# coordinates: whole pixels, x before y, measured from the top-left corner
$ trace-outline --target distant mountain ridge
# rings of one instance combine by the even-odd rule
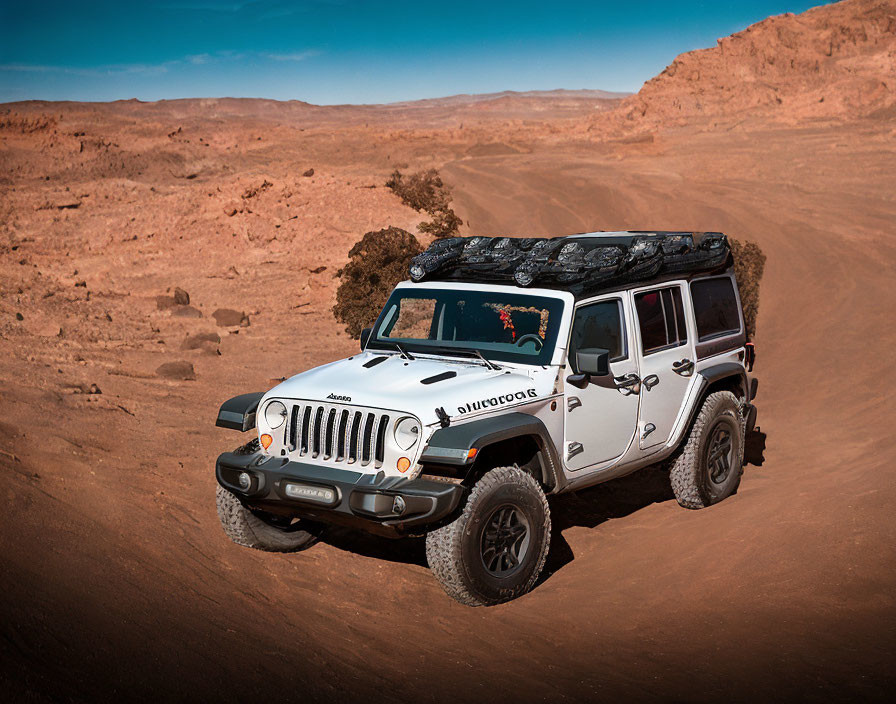
[[[384,104],[390,106],[424,106],[428,104],[451,105],[468,104],[509,98],[514,99],[561,99],[584,100],[618,100],[634,95],[630,92],[616,92],[593,89],[556,89],[550,90],[515,91],[510,90],[492,93],[472,94],[460,94],[435,98],[404,101]]]

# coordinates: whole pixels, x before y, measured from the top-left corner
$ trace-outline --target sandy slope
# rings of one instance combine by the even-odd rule
[[[0,667],[7,692],[20,699],[365,699],[393,701],[530,701],[660,697],[693,700],[880,698],[894,685],[894,510],[892,368],[896,134],[886,116],[843,116],[822,126],[780,127],[777,120],[708,131],[706,123],[633,137],[615,124],[597,141],[587,111],[570,114],[561,95],[521,119],[495,109],[460,127],[441,105],[384,111],[240,101],[0,107],[0,448],[4,503],[0,531]],[[531,595],[498,608],[469,610],[450,601],[428,574],[420,541],[386,541],[339,531],[307,553],[288,556],[254,553],[226,542],[214,516],[212,459],[238,442],[237,434],[212,427],[219,401],[355,350],[330,317],[335,272],[361,233],[391,224],[410,229],[421,219],[382,186],[390,170],[401,165],[441,167],[469,232],[525,234],[633,227],[716,229],[761,243],[768,256],[757,335],[760,425],[739,495],[707,511],[680,510],[660,472],[650,471],[551,502],[556,533],[546,578]],[[155,302],[179,285],[202,317],[180,317]],[[159,379],[155,368],[175,359],[194,364],[194,381]],[[222,307],[249,313],[249,327],[217,327],[211,313]],[[222,341],[197,350],[180,349],[185,337],[215,331]]]

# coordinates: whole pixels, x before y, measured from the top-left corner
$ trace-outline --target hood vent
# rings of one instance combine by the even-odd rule
[[[389,357],[385,356],[378,356],[368,361],[362,365],[365,368],[371,368],[385,361]]]
[[[420,383],[426,385],[432,384],[452,378],[457,377],[457,372],[453,371],[447,371],[424,379],[422,379]]]

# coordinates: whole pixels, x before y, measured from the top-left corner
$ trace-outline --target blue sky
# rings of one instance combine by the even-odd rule
[[[564,1],[468,2],[313,0],[230,0],[101,1],[0,0],[0,102],[28,99],[71,100],[157,99],[191,97],[259,97],[302,100],[320,104],[388,102],[456,94],[519,90],[595,88],[618,91],[637,91],[643,82],[662,70],[678,53],[714,45],[716,40],[774,13],[802,11],[824,0],[721,0],[702,2],[568,2]]]

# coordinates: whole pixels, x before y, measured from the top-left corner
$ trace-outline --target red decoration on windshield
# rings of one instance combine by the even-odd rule
[[[504,329],[509,329],[511,332],[512,338],[515,342],[516,337],[516,333],[510,312],[505,309],[499,310],[499,315],[504,325]]]

